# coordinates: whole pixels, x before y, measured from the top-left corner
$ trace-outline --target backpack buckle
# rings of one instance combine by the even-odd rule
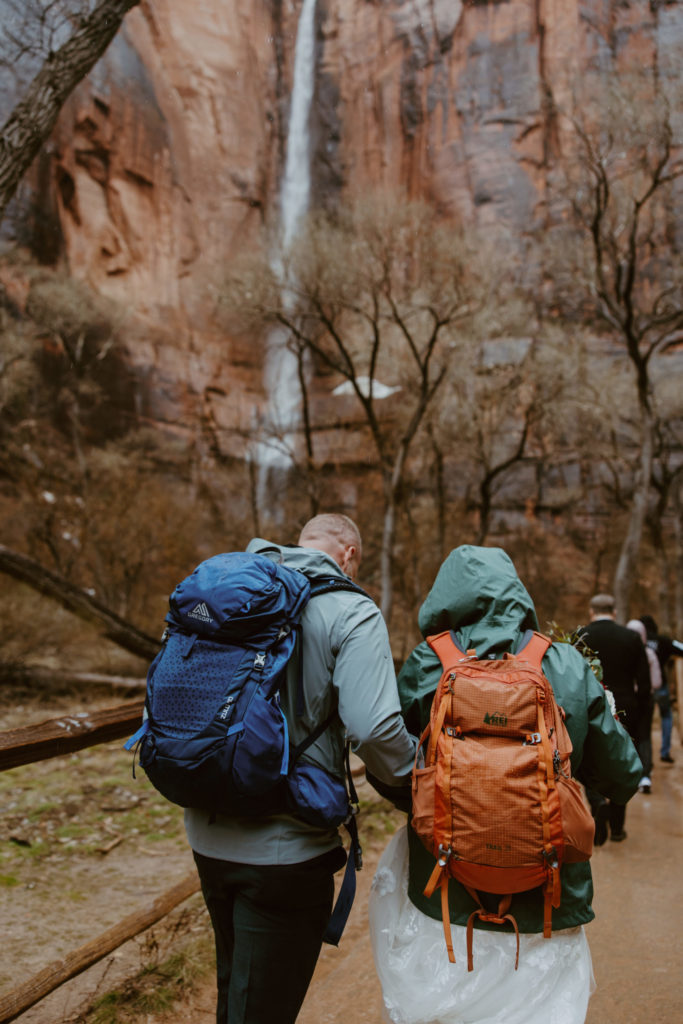
[[[443,844],[439,844],[439,853],[438,862],[439,866],[444,867],[448,862],[453,852],[450,847],[446,847],[445,848]]]
[[[550,868],[554,870],[558,868],[559,864],[557,852],[555,846],[551,846],[549,850],[544,848],[543,852],[543,856]]]
[[[266,664],[266,652],[257,652],[254,661],[254,668],[259,671],[265,668]]]
[[[540,733],[535,732],[530,734],[527,734],[525,740],[523,741],[523,745],[536,745],[541,743],[542,739]]]

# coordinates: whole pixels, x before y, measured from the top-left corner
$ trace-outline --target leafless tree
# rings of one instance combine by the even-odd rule
[[[674,136],[668,101],[651,73],[613,74],[605,80],[588,75],[583,89],[577,91],[575,110],[565,115],[565,151],[558,172],[561,217],[549,233],[549,257],[546,270],[552,282],[551,294],[565,315],[591,324],[614,341],[630,361],[639,415],[638,460],[628,523],[615,572],[614,587],[619,619],[626,620],[629,598],[651,494],[655,438],[659,416],[652,372],[653,361],[683,339],[683,264],[676,232],[677,181],[683,176],[679,139]]]
[[[475,543],[483,545],[489,537],[500,489],[517,472],[530,467],[540,482],[545,471],[566,459],[572,447],[573,422],[585,396],[579,385],[577,349],[567,344],[566,337],[549,332],[544,335],[494,339],[481,344],[466,373],[453,375],[442,395],[433,429],[440,438],[440,446],[457,455],[455,461],[466,489],[467,507],[477,513]],[[538,485],[534,492],[526,490],[527,507],[532,515],[541,498]]]
[[[380,564],[382,610],[388,619],[392,611],[392,566],[397,520],[409,451],[448,372],[460,361],[471,342],[473,322],[500,278],[483,270],[488,255],[461,226],[444,222],[428,204],[375,196],[358,201],[330,216],[314,216],[276,273],[271,261],[261,260],[233,271],[223,296],[227,310],[253,326],[275,324],[285,329],[295,350],[307,353],[315,367],[325,372],[336,386],[354,398],[362,415],[381,477],[383,501]]]
[[[105,51],[116,34],[125,16],[141,0],[2,0],[3,36],[1,58],[5,72],[3,85],[5,96],[9,95],[9,75],[21,96],[0,131],[0,221],[20,182],[54,127],[63,104],[76,86],[88,73]],[[29,72],[33,78],[25,89],[23,78]]]

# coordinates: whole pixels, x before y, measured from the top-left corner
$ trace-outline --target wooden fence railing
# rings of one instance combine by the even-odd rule
[[[101,743],[130,736],[140,724],[144,702],[141,700],[93,712],[82,712],[46,721],[40,724],[13,729],[0,734],[0,771],[70,753]]]
[[[0,997],[0,1024],[8,1024],[57,988],[99,961],[124,943],[160,920],[199,889],[198,875],[193,871],[146,907],[130,915],[96,938],[49,965],[27,981]],[[129,736],[140,724],[143,702],[135,701],[119,706],[52,719],[37,725],[12,729],[0,734],[0,771],[72,752],[101,743]]]

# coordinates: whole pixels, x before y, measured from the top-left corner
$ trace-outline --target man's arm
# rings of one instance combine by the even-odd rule
[[[365,763],[369,777],[385,787],[384,795],[397,788],[403,792],[409,785],[417,741],[408,733],[402,718],[390,645],[385,623],[378,608],[369,600],[353,604],[345,621],[336,659],[333,681],[338,697],[338,711],[351,742],[352,749]]]

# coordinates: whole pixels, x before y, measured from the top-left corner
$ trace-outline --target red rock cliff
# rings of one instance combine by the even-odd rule
[[[180,421],[202,401],[219,427],[246,426],[261,397],[260,363],[255,353],[222,336],[212,320],[212,287],[223,264],[256,235],[262,223],[277,212],[278,188],[283,166],[296,32],[302,0],[141,0],[107,54],[65,107],[51,148],[52,172],[68,260],[73,272],[127,305],[133,315],[131,359],[151,374],[145,410],[151,418]],[[503,220],[520,232],[542,213],[546,168],[557,138],[550,97],[562,104],[575,76],[588,61],[614,61],[634,52],[666,74],[679,73],[683,48],[683,6],[664,2],[591,0],[318,0],[316,12],[316,79],[311,121],[313,202],[324,203],[347,190],[378,184],[401,185],[483,224]]]

